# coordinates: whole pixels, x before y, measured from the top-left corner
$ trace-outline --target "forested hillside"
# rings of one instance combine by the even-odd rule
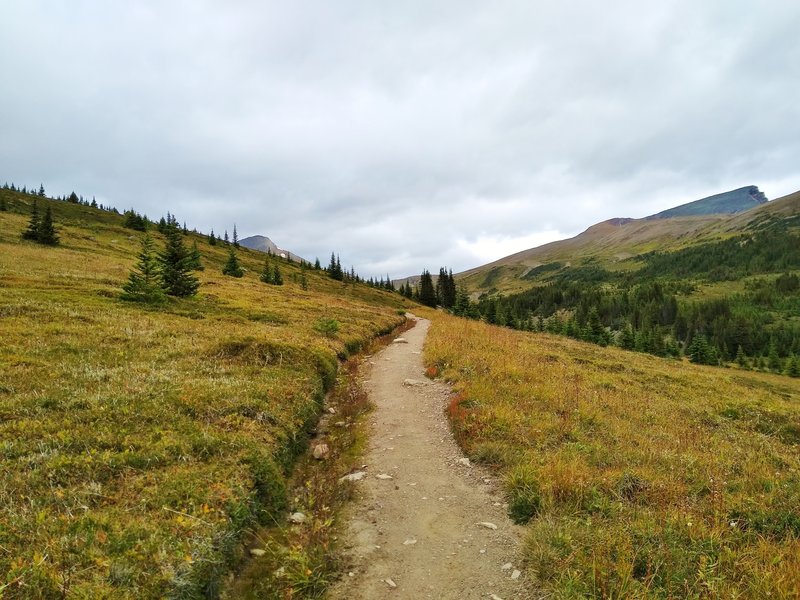
[[[695,362],[714,364],[736,361],[740,367],[766,369],[798,377],[800,370],[797,356],[800,352],[800,213],[792,209],[797,199],[793,196],[741,215],[738,228],[673,250],[643,252],[612,264],[589,256],[576,261],[555,261],[530,269],[526,276],[532,283],[528,290],[514,294],[482,293],[477,301],[477,314],[487,321],[520,329],[547,331],[601,344],[611,344],[664,356],[688,355]]]

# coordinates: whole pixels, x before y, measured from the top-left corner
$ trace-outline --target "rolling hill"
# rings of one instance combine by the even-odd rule
[[[556,270],[581,265],[587,261],[612,271],[635,269],[641,256],[654,251],[664,252],[739,234],[766,220],[778,218],[790,218],[797,214],[800,192],[766,203],[755,185],[690,203],[641,219],[613,218],[594,225],[577,236],[519,252],[488,264],[465,271],[457,275],[457,279],[472,292],[493,292],[510,293],[523,291],[547,279]]]
[[[231,249],[200,234],[185,232],[183,242],[198,249],[203,267],[198,295],[154,304],[122,301],[120,291],[140,253],[142,232],[124,227],[125,217],[113,211],[2,189],[0,193],[0,539],[0,595],[4,600],[39,598],[213,598],[243,555],[243,539],[261,525],[282,522],[289,502],[286,479],[322,411],[325,395],[334,386],[340,361],[403,322],[401,297],[359,284],[331,280],[324,272],[273,259],[283,273],[284,285],[268,285],[259,281],[265,255],[241,247],[237,254],[245,275],[239,279],[221,274]],[[22,240],[35,200],[40,212],[51,209],[60,243],[53,247]],[[164,235],[150,226],[157,251],[164,247]]]

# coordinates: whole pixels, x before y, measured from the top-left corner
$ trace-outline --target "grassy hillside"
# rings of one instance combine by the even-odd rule
[[[459,282],[473,292],[489,292],[516,293],[545,282],[554,272],[547,267],[558,264],[560,270],[592,264],[612,272],[634,272],[641,267],[644,256],[655,251],[664,252],[676,251],[700,244],[719,241],[764,227],[780,219],[792,218],[800,213],[800,196],[799,192],[736,214],[726,215],[716,214],[665,218],[625,219],[615,218],[596,224],[577,236],[517,253],[458,275]]]
[[[284,479],[321,407],[322,398],[335,379],[338,357],[354,352],[373,337],[401,323],[399,297],[362,286],[345,285],[309,270],[307,291],[299,285],[299,266],[282,264],[284,286],[265,285],[258,280],[264,255],[243,249],[238,253],[247,272],[241,280],[220,274],[227,252],[224,246],[210,247],[201,236],[188,235],[187,243],[197,240],[205,266],[199,295],[154,308],[119,300],[119,292],[139,250],[140,233],[122,227],[121,216],[84,206],[40,199],[40,208],[50,203],[62,244],[52,249],[20,240],[27,222],[32,197],[2,190],[9,212],[0,212],[0,504],[0,598],[213,598],[229,567],[237,561],[243,530],[277,520],[286,503]],[[339,333],[330,338],[320,334],[314,326],[323,318],[339,321]],[[154,232],[159,248],[164,239]]]
[[[430,312],[434,321],[424,353],[430,371],[454,383],[456,392],[449,408],[453,430],[472,459],[492,465],[504,475],[511,517],[529,524],[524,553],[530,576],[554,598],[797,598],[800,594],[800,382],[783,377],[701,367],[542,334],[524,333]]]

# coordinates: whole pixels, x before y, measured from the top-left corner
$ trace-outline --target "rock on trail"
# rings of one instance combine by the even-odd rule
[[[406,599],[527,599],[539,596],[527,590],[525,577],[500,567],[518,563],[517,550],[522,529],[508,520],[502,494],[482,467],[469,464],[454,442],[444,412],[450,393],[446,385],[425,379],[421,351],[430,322],[416,317],[416,326],[381,352],[381,360],[371,361],[365,387],[377,409],[371,416],[370,445],[364,460],[369,476],[353,477],[361,472],[343,476],[343,483],[356,487],[356,499],[342,516],[347,524],[340,544],[346,553],[340,580],[329,589],[328,599],[372,600],[389,598]]]

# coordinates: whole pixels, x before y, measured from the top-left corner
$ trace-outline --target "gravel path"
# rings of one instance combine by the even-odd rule
[[[499,486],[484,469],[469,465],[452,438],[444,411],[450,394],[447,385],[425,379],[421,353],[430,322],[419,318],[415,327],[371,359],[364,385],[377,408],[371,416],[370,447],[364,459],[363,478],[355,483],[358,489],[357,499],[344,516],[348,523],[344,545],[347,560],[340,581],[332,587],[327,598],[356,600],[420,598],[446,599],[499,598],[503,600],[530,598],[515,555],[522,529],[507,518]]]

